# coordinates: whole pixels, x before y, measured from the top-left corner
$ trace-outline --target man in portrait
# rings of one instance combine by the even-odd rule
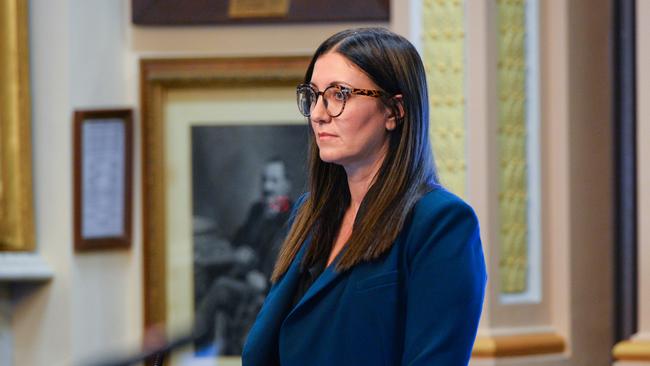
[[[197,298],[197,318],[206,329],[206,335],[196,343],[198,354],[205,351],[212,352],[217,344],[218,353],[227,355],[240,354],[247,334],[263,302],[269,287],[269,279],[282,242],[287,232],[286,226],[292,204],[289,194],[291,185],[285,162],[279,158],[271,158],[265,162],[261,174],[261,197],[252,204],[243,223],[237,230],[230,243],[221,238],[218,255],[196,252],[195,269],[196,274],[211,272],[213,280],[204,287],[204,293]]]
[[[256,267],[267,279],[270,277],[278,252],[286,231],[285,225],[288,220],[292,203],[289,197],[289,193],[291,189],[291,183],[287,174],[287,168],[283,160],[276,157],[268,160],[264,166],[261,177],[262,195],[261,199],[253,204],[249,210],[245,223],[237,231],[233,240],[234,246],[249,246],[254,250],[258,261]]]

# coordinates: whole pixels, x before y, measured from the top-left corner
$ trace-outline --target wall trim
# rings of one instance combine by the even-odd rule
[[[476,339],[472,353],[472,357],[481,358],[490,358],[520,356],[525,356],[555,353],[563,353],[566,347],[566,343],[563,337],[555,333],[539,333],[537,334],[511,335],[509,336],[483,336]]]
[[[621,360],[630,361],[650,361],[650,341],[642,340],[644,341],[636,340],[626,340],[616,344],[612,351],[613,356],[616,360],[623,361]]]

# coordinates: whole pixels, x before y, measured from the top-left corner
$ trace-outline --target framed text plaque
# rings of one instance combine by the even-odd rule
[[[129,248],[131,243],[131,218],[132,184],[131,180],[132,162],[132,110],[128,109],[106,110],[76,111],[74,117],[74,227],[75,250],[82,251],[115,248]]]

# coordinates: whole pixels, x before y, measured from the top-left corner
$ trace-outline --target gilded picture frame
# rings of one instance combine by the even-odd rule
[[[32,170],[30,96],[28,16],[28,2],[24,0],[6,0],[0,6],[0,210],[0,251],[32,251],[35,247],[33,209]]]
[[[249,89],[254,90],[261,87],[274,87],[293,88],[302,81],[310,58],[302,56],[288,57],[214,58],[182,59],[144,59],[140,60],[141,107],[142,167],[143,219],[143,253],[144,325],[145,329],[165,327],[168,321],[168,289],[174,278],[168,278],[170,255],[167,248],[169,216],[167,211],[174,209],[168,201],[169,179],[178,172],[168,171],[172,157],[167,155],[168,151],[165,121],[169,96],[179,91],[200,89],[207,90]],[[225,359],[221,357],[220,364],[235,365],[240,362],[238,356]]]

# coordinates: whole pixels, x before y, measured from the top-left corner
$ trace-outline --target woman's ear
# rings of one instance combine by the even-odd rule
[[[388,111],[389,113],[386,120],[386,130],[391,131],[395,129],[402,121],[404,117],[405,113],[403,102],[403,97],[401,94],[397,94],[389,99],[389,107]]]

